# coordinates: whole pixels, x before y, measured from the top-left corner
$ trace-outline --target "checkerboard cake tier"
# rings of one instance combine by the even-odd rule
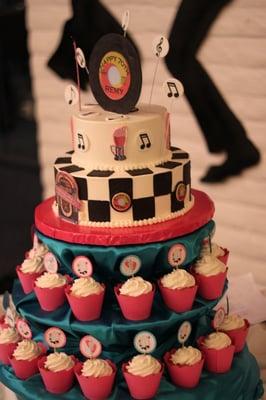
[[[55,211],[61,217],[81,225],[104,226],[134,226],[159,222],[183,215],[193,207],[193,196],[191,195],[190,162],[188,154],[180,149],[171,147],[171,157],[166,161],[148,168],[130,169],[123,171],[88,169],[73,164],[72,154],[68,153],[63,157],[58,158],[55,163],[56,199]],[[68,192],[68,196],[64,195]]]

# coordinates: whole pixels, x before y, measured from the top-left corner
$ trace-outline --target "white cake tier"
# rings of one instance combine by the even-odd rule
[[[130,169],[151,167],[170,159],[170,137],[169,114],[165,108],[157,105],[138,105],[138,109],[126,115],[120,115],[103,110],[99,105],[94,106],[82,106],[82,111],[73,115],[71,121],[72,139],[74,150],[72,157],[73,164],[86,168],[101,170],[106,170],[121,171]]]

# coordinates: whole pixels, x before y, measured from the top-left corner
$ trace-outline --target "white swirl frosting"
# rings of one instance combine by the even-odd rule
[[[146,294],[152,291],[152,284],[141,277],[132,277],[127,280],[120,288],[120,294],[135,297],[139,296],[143,294]]]
[[[220,330],[224,330],[227,331],[241,328],[245,326],[245,320],[241,317],[239,315],[233,314],[229,314],[227,315],[226,315],[222,323],[219,327]]]
[[[113,371],[112,367],[111,366],[106,360],[100,359],[87,359],[83,364],[82,370],[81,371],[83,376],[99,377],[108,376],[112,375]]]
[[[3,329],[0,332],[0,343],[3,344],[16,343],[21,339],[19,334],[18,333],[14,328],[8,327]]]
[[[25,259],[21,265],[21,271],[26,274],[27,273],[36,273],[43,272],[44,270],[43,260],[42,257],[38,256],[37,256],[33,258],[29,258]]]
[[[227,347],[231,345],[231,340],[229,336],[222,332],[214,332],[205,337],[203,342],[204,346],[208,348],[213,349],[219,350]]]
[[[161,282],[162,286],[171,289],[180,289],[195,286],[195,278],[189,273],[186,270],[182,269],[176,269],[170,273],[163,276],[161,280]]]
[[[213,257],[217,257],[222,256],[226,253],[225,252],[220,246],[213,242],[211,242],[211,248],[209,242],[205,242],[202,247],[201,250],[200,254],[202,257],[206,255],[212,255]]]
[[[172,353],[170,359],[174,365],[188,365],[190,366],[195,364],[201,360],[202,356],[200,350],[197,349],[191,346],[187,346],[189,347],[182,347],[176,350],[175,353]]]
[[[150,355],[142,354],[136,356],[130,361],[126,367],[127,371],[133,375],[140,376],[144,377],[152,374],[156,374],[160,372],[161,370],[161,365],[158,360]]]
[[[49,251],[48,247],[44,244],[39,242],[36,248],[33,248],[29,251],[28,256],[29,258],[33,258],[37,256],[39,256],[43,258],[45,254]]]
[[[56,352],[47,356],[46,360],[44,364],[44,367],[50,371],[55,372],[57,372],[71,369],[74,365],[74,361],[70,356],[65,353],[61,352],[62,353]]]
[[[62,275],[57,273],[53,273],[45,272],[44,274],[37,278],[35,282],[36,286],[40,287],[41,288],[54,288],[64,286],[67,282],[67,281],[66,277]]]
[[[17,360],[26,360],[30,361],[36,358],[41,354],[41,350],[39,346],[35,341],[31,340],[21,340],[23,341],[19,342],[16,348],[13,353],[13,357]]]
[[[194,267],[195,272],[202,275],[207,276],[213,276],[226,271],[226,265],[223,263],[217,258],[209,255],[205,255],[205,256],[199,259],[196,263]]]
[[[94,294],[98,294],[102,292],[104,290],[102,285],[91,277],[81,277],[83,278],[76,279],[73,284],[71,288],[71,294],[77,297],[85,297]]]

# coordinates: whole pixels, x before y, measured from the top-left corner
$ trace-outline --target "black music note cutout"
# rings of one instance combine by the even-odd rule
[[[147,133],[142,133],[144,134],[140,134],[139,137],[142,143],[140,146],[141,151],[142,150],[146,148],[150,148],[151,144],[149,137]]]
[[[173,96],[177,98],[179,95],[178,88],[177,90],[177,85],[173,82],[167,82],[168,87],[169,89],[169,93],[167,95],[168,97],[172,97]]]
[[[78,149],[85,150],[85,147],[84,138],[82,134],[79,133],[77,134],[78,138]]]
[[[156,46],[156,56],[159,57],[160,57],[160,53],[162,52],[162,44],[164,40],[164,39],[165,38],[161,37],[159,42]]]

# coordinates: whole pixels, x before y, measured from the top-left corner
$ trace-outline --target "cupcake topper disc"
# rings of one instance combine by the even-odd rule
[[[179,328],[177,338],[178,338],[178,342],[182,344],[184,347],[184,344],[187,340],[189,337],[191,333],[192,327],[190,322],[188,321],[184,321]]]
[[[65,102],[69,105],[74,105],[78,103],[79,97],[78,90],[75,85],[71,84],[70,84],[66,86],[64,93]]]
[[[184,88],[181,82],[178,80],[174,78],[168,78],[163,84],[163,90],[167,97],[170,98],[174,99],[180,97],[184,94]]]
[[[120,272],[125,276],[132,276],[138,272],[141,267],[141,261],[139,257],[135,255],[130,255],[124,258],[123,258],[120,264]]]
[[[7,323],[11,328],[15,328],[16,324],[17,314],[15,310],[11,307],[8,307],[6,310],[5,318],[7,322]]]
[[[44,338],[46,342],[49,346],[55,350],[55,349],[64,347],[66,344],[66,336],[64,332],[59,328],[55,327],[50,327],[52,328],[47,329],[44,334]]]
[[[90,335],[87,335],[83,337],[80,342],[80,352],[87,358],[97,358],[100,354],[102,350],[102,346],[100,342],[97,339]]]
[[[168,40],[165,36],[161,35],[159,35],[155,37],[152,43],[152,50],[156,57],[161,58],[165,57],[167,54],[169,50],[169,44]]]
[[[215,313],[213,321],[213,325],[214,329],[218,330],[220,326],[223,322],[225,317],[225,311],[223,307],[219,307]]]
[[[46,253],[43,260],[44,266],[47,272],[52,273],[57,273],[58,267],[58,262],[56,258],[53,253],[49,252],[47,253]]]
[[[79,277],[89,277],[92,275],[93,271],[92,263],[91,262],[88,257],[84,256],[76,256],[72,263],[72,268],[74,273]]]
[[[147,331],[140,331],[134,338],[134,346],[137,351],[141,353],[146,354],[152,353],[155,349],[157,345],[157,342],[155,337],[151,332]]]
[[[184,245],[182,244],[175,244],[169,249],[168,254],[168,261],[171,266],[175,268],[177,268],[183,264],[186,258],[186,249]]]
[[[16,322],[16,326],[17,330],[21,336],[25,339],[29,339],[28,340],[32,339],[32,332],[30,327],[28,323],[24,319],[20,318],[18,318]]]

